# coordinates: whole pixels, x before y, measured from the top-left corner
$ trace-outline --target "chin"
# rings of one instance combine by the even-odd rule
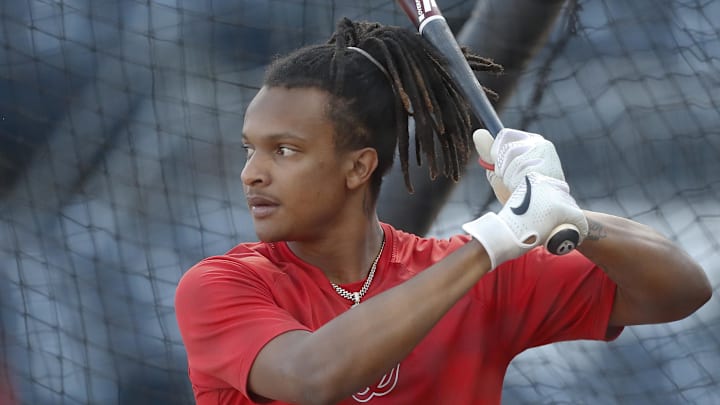
[[[277,242],[287,240],[286,235],[279,227],[276,227],[269,224],[258,224],[257,221],[254,225],[256,235],[259,241],[268,243],[273,242]]]
[[[263,232],[257,229],[255,231],[258,241],[267,243],[274,242],[281,240],[272,234],[267,232]]]

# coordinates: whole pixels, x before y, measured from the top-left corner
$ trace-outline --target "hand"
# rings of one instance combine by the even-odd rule
[[[576,240],[567,240],[568,246],[552,247],[551,251],[557,254],[564,254],[580,244],[588,232],[588,225],[584,214],[570,194],[566,181],[531,172],[515,190],[498,214],[488,213],[477,219],[463,225],[463,229],[482,244],[490,257],[492,270],[505,261],[519,257],[531,249],[542,244],[555,243],[551,237],[556,234],[560,227],[577,230]]]
[[[504,205],[512,191],[524,182],[524,178],[528,173],[533,172],[564,181],[565,179],[560,160],[553,144],[540,135],[508,128],[504,128],[494,139],[487,130],[481,129],[474,131],[473,140],[477,151],[481,159],[495,165],[495,171],[486,171],[486,175],[499,201]]]

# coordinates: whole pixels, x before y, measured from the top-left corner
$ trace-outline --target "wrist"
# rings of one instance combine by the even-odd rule
[[[486,252],[490,262],[490,271],[494,270],[497,266],[506,261],[522,255],[534,246],[534,244],[528,244],[518,240],[515,233],[497,214],[490,212],[470,222],[463,224],[462,228],[472,236],[478,242],[482,245]]]

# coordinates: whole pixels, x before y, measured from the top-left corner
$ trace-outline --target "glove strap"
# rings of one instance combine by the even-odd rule
[[[520,256],[532,248],[535,244],[528,244],[518,240],[515,234],[509,226],[495,213],[489,212],[478,218],[462,225],[463,229],[481,243],[485,249],[491,261],[491,271],[503,262]]]

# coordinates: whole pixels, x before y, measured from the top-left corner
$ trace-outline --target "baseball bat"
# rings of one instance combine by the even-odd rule
[[[467,100],[475,116],[480,119],[491,135],[496,136],[504,127],[501,121],[466,59],[435,0],[397,0],[399,4],[422,36],[430,42],[447,59],[449,73]],[[570,224],[563,224],[555,228],[546,242],[545,246],[549,252],[558,255],[566,254],[573,250],[579,242],[580,234],[576,227]],[[479,164],[487,170],[494,170],[494,164],[479,159]]]

